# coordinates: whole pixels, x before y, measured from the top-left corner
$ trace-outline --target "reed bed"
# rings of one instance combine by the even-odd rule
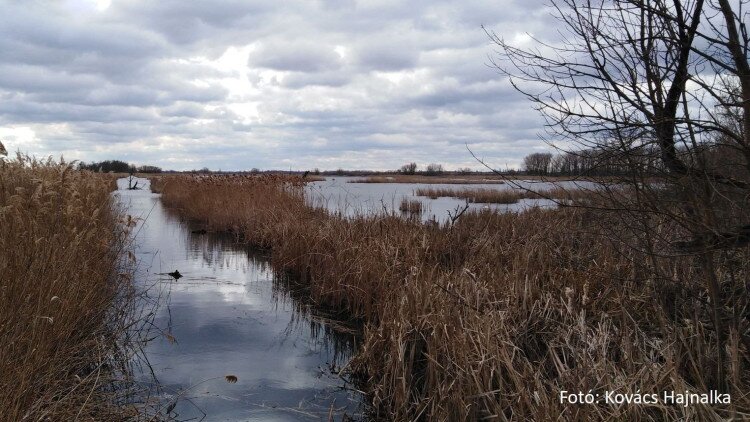
[[[423,211],[423,205],[421,201],[417,200],[412,200],[407,198],[403,198],[399,205],[399,209],[402,213],[415,214],[421,214]]]
[[[452,197],[461,199],[465,199],[473,203],[487,203],[510,204],[516,203],[521,199],[526,197],[525,192],[511,189],[504,189],[500,190],[483,188],[471,189],[457,189],[435,188],[419,188],[414,192],[418,196],[424,196],[432,199],[436,199],[440,197]]]
[[[484,203],[513,204],[518,202],[522,199],[548,199],[558,201],[567,201],[580,200],[592,196],[592,191],[576,189],[566,189],[558,187],[548,189],[533,190],[511,189],[468,188],[462,189],[436,188],[419,188],[414,192],[418,196],[424,196],[432,199],[436,199],[440,197],[452,197],[466,200],[472,203]]]
[[[421,175],[394,175],[392,176],[371,176],[355,179],[348,182],[351,183],[410,183],[433,184],[502,184],[506,183],[497,176],[478,175],[444,176],[437,175],[433,176]]]
[[[125,396],[133,385],[127,382],[127,346],[122,337],[129,323],[133,303],[129,272],[120,259],[127,226],[120,223],[120,216],[112,206],[112,178],[88,172],[76,172],[69,164],[35,160],[20,156],[16,160],[0,162],[0,312],[0,421],[35,420],[122,420],[137,416],[136,408],[126,405]]]
[[[616,181],[616,178],[606,177],[596,177],[598,178],[585,177],[522,175],[500,175],[492,173],[478,174],[452,174],[430,175],[419,174],[411,175],[400,174],[384,175],[374,175],[357,178],[350,181],[347,183],[408,183],[431,184],[454,184],[458,185],[467,184],[501,184],[518,180],[551,182],[576,180],[577,181],[595,181],[612,180]]]
[[[305,205],[301,183],[287,178],[177,177],[155,182],[163,192],[163,201],[186,217],[200,220],[215,230],[230,230],[250,244],[272,249],[272,266],[308,286],[312,301],[346,311],[365,322],[365,341],[349,368],[364,377],[377,415],[390,420],[648,420],[741,418],[750,413],[748,351],[734,334],[728,366],[731,405],[606,404],[575,405],[560,403],[560,391],[647,393],[690,390],[704,392],[716,384],[717,351],[709,307],[688,257],[678,261],[654,257],[646,262],[638,251],[592,233],[592,223],[602,216],[582,208],[532,209],[522,213],[468,212],[452,224],[425,224],[389,215],[360,216],[344,220]],[[722,287],[735,293],[736,305],[748,304],[744,280],[728,278]],[[747,275],[748,255],[744,250],[731,259]],[[669,277],[656,279],[646,265],[654,265]],[[609,227],[619,224],[617,218],[604,221]]]

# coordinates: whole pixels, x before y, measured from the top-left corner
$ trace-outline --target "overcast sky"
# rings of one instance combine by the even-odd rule
[[[495,51],[481,25],[512,41],[526,43],[529,33],[542,38],[554,32],[555,22],[541,1],[489,0],[435,1],[346,0],[316,1],[220,0],[208,1],[131,0],[0,1],[0,136],[8,150],[88,161],[116,159],[180,170],[208,167],[212,169],[393,169],[409,161],[443,163],[447,168],[480,167],[467,150],[466,145],[496,167],[517,166],[524,155],[547,146],[538,137],[543,130],[540,116],[489,63]]]

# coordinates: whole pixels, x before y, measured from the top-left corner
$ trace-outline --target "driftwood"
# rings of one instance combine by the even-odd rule
[[[138,181],[136,180],[134,185],[133,183],[133,175],[131,174],[128,179],[128,185],[129,183],[128,190],[137,190],[141,189],[138,187]]]

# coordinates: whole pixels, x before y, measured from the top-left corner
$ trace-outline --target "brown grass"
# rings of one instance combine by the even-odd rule
[[[487,173],[483,174],[462,174],[424,175],[405,175],[401,174],[383,175],[375,175],[362,177],[349,181],[349,183],[409,183],[432,184],[502,184],[507,182],[517,180],[527,180],[552,182],[573,180],[582,181],[591,181],[615,179],[615,178],[596,177],[598,178],[586,177],[554,176],[518,175],[501,175]]]
[[[399,210],[402,212],[412,214],[418,214],[422,213],[423,209],[423,205],[421,201],[417,200],[412,200],[407,198],[403,198],[399,205]]]
[[[392,176],[369,176],[352,180],[348,183],[411,183],[434,184],[502,184],[505,182],[497,176],[487,175],[467,175],[445,176],[406,175],[394,175]]]
[[[121,335],[126,321],[130,280],[127,273],[118,276],[120,252],[124,237],[118,221],[119,216],[112,208],[112,179],[92,173],[75,171],[65,163],[41,162],[19,156],[18,160],[0,162],[0,312],[0,420],[119,420],[135,414],[132,408],[116,405],[124,390],[113,390],[122,374],[114,366],[124,363]]]
[[[654,259],[647,262],[637,250],[621,248],[606,238],[589,233],[595,220],[616,227],[619,220],[601,220],[603,216],[583,209],[530,210],[521,214],[467,213],[452,226],[424,224],[391,216],[364,216],[343,220],[305,205],[301,185],[278,178],[200,178],[177,177],[162,185],[164,202],[190,218],[202,220],[214,230],[231,230],[253,245],[271,248],[273,266],[308,285],[312,300],[347,311],[366,320],[365,341],[351,366],[366,378],[371,399],[380,416],[392,420],[595,420],[698,420],[737,417],[750,411],[748,353],[735,332],[730,357],[732,405],[568,405],[559,403],[560,391],[655,393],[690,390],[703,392],[716,384],[717,353],[710,312],[696,271],[686,256],[682,261]],[[726,279],[724,288],[736,292],[735,304],[741,308],[749,303],[743,279]],[[747,275],[748,253],[743,251],[731,261]],[[665,278],[656,278],[646,265],[656,265]]]
[[[424,196],[432,199],[436,199],[440,197],[453,197],[467,200],[474,203],[488,203],[511,204],[516,203],[521,199],[526,197],[525,192],[509,189],[489,189],[485,188],[467,189],[426,188],[419,188],[414,192],[419,196]]]
[[[549,189],[532,190],[510,189],[469,188],[461,189],[431,188],[419,188],[415,190],[416,195],[428,197],[434,199],[441,197],[452,197],[461,199],[465,199],[473,203],[487,203],[510,204],[516,203],[522,199],[541,199],[564,200],[579,200],[591,196],[591,191],[572,189],[567,189],[556,187]]]

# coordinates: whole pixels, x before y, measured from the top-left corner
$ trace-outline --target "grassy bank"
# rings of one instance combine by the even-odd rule
[[[415,194],[419,196],[424,196],[433,199],[440,197],[452,197],[466,200],[473,203],[486,203],[513,204],[518,202],[522,199],[549,199],[559,201],[581,199],[591,194],[587,191],[574,189],[564,189],[559,187],[550,189],[537,189],[533,190],[509,189],[470,188],[458,189],[434,188],[420,188],[416,189]]]
[[[350,183],[412,183],[435,184],[504,184],[503,180],[497,176],[491,175],[466,175],[446,176],[437,175],[433,176],[423,175],[397,175],[392,176],[378,175],[364,177],[352,180]]]
[[[597,178],[564,176],[511,175],[501,175],[493,173],[479,173],[477,174],[437,174],[433,175],[419,174],[412,175],[400,174],[383,174],[364,176],[350,181],[349,183],[409,183],[432,184],[503,184],[510,181],[537,181],[550,182],[569,181],[573,180],[580,181],[613,180],[615,179],[602,177]]]
[[[520,214],[466,213],[453,225],[426,225],[391,215],[339,219],[305,205],[301,182],[277,177],[234,177],[166,177],[154,183],[163,193],[163,202],[189,218],[201,220],[213,230],[230,230],[256,246],[271,248],[274,267],[309,285],[312,300],[347,311],[366,320],[365,342],[350,367],[367,378],[373,404],[383,418],[398,420],[449,420],[510,419],[515,420],[588,419],[648,420],[740,417],[750,411],[748,352],[735,331],[728,354],[730,405],[607,404],[581,405],[561,404],[561,391],[626,394],[687,390],[705,392],[717,383],[717,350],[706,296],[690,257],[667,259],[652,255],[647,262],[640,252],[591,233],[598,222],[615,231],[626,220],[610,219],[586,209],[530,210]],[[734,293],[732,303],[740,309],[748,303],[744,280],[726,278],[721,287]],[[740,251],[731,261],[747,274],[748,252]]]
[[[0,420],[121,420],[136,414],[132,408],[120,405],[127,389],[122,383],[124,352],[120,336],[127,320],[130,292],[129,279],[118,264],[124,238],[118,215],[112,208],[112,177],[75,171],[68,164],[20,159],[0,163],[0,310]]]

